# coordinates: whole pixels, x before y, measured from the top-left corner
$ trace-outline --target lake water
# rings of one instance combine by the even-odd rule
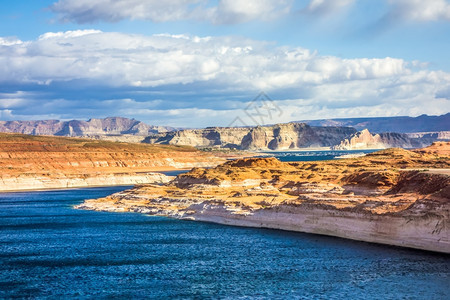
[[[281,161],[289,162],[304,161],[311,161],[332,160],[344,155],[361,155],[373,152],[378,150],[324,150],[320,151],[291,151],[287,152],[283,151],[279,151],[263,152],[264,153],[273,156],[277,158]]]
[[[0,194],[0,298],[21,297],[45,297],[58,298],[62,297],[175,298],[323,298],[400,299],[448,299],[450,291],[450,256],[315,235],[272,230],[235,227],[126,213],[111,213],[75,210],[71,207],[85,199],[105,196],[127,187],[96,188]]]

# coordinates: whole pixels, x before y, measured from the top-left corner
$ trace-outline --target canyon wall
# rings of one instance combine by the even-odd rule
[[[131,172],[127,173],[103,173],[95,174],[91,173],[85,174],[32,174],[28,173],[15,176],[4,175],[0,176],[0,191],[3,192],[8,191],[31,190],[42,190],[49,189],[72,188],[91,187],[100,186],[129,185],[156,183],[166,183],[172,178],[161,173],[143,172],[136,173]]]
[[[383,149],[394,147],[405,148],[417,148],[427,146],[438,140],[447,140],[450,135],[443,132],[438,133],[406,134],[389,132],[372,134],[366,129],[359,132],[350,127],[316,127],[301,123],[286,123],[267,126],[262,126],[239,128],[214,127],[203,129],[174,131],[152,135],[145,139],[144,143],[179,145],[188,145],[201,148],[209,147],[226,148],[232,148],[257,151],[278,150],[295,150],[309,148],[330,148],[336,150]]]
[[[358,132],[341,141],[338,145],[333,146],[332,149],[337,150],[347,150],[370,149],[384,149],[393,147],[400,148],[417,148],[427,146],[431,144],[435,140],[431,139],[413,138],[406,134],[396,133],[386,133],[372,134],[366,129]]]
[[[158,144],[183,145],[189,145],[195,147],[209,147],[232,148],[239,148],[243,137],[248,134],[249,130],[248,128],[229,127],[209,127],[204,129],[190,129],[174,131],[152,135],[147,137],[144,141],[145,143]]]
[[[198,147],[211,147],[234,148],[245,150],[292,150],[311,147],[328,147],[336,144],[343,139],[356,132],[353,128],[345,127],[312,127],[308,125],[300,123],[287,123],[268,126],[262,126],[239,128],[230,128],[218,127],[194,130],[182,130],[149,136],[144,142],[157,144],[188,145]]]
[[[102,119],[90,119],[87,121],[75,120],[67,121],[51,120],[29,121],[0,121],[0,132],[29,134],[36,135],[48,135],[61,136],[78,137],[95,136],[100,137],[105,135],[107,136],[122,135],[145,136],[150,134],[172,130],[170,127],[154,126],[148,125],[138,120],[119,117],[109,117]]]
[[[86,137],[92,139],[124,142],[177,145],[187,145],[200,148],[229,148],[245,150],[297,150],[307,148],[331,148],[339,150],[368,149],[378,149],[392,147],[413,148],[428,145],[435,141],[445,141],[450,140],[449,122],[450,114],[440,116],[421,116],[416,118],[404,117],[319,120],[311,121],[307,124],[295,122],[265,126],[245,127],[210,127],[203,129],[194,129],[176,130],[170,127],[152,126],[136,120],[118,117],[110,117],[103,119],[91,119],[87,121],[74,120],[70,121],[47,120],[37,121],[0,121],[0,132],[11,132],[38,135],[46,135],[80,137]],[[415,129],[444,129],[447,131],[415,132]],[[354,128],[363,129],[359,134]],[[394,133],[398,131],[402,132],[406,131],[410,133]],[[313,126],[309,124],[316,124],[322,126]],[[379,131],[385,128],[385,132]],[[350,125],[355,127],[344,127]]]
[[[203,152],[191,147],[179,146],[134,144],[100,141],[85,139],[15,134],[0,134],[0,190],[9,190],[54,188],[58,187],[62,188],[80,186],[130,184],[149,182],[160,182],[165,179],[150,173],[156,171],[179,169],[188,169],[201,166],[214,166],[226,160],[226,158]]]

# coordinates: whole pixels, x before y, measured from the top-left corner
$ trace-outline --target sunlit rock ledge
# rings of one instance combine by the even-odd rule
[[[163,183],[170,180],[163,175],[154,172],[181,169],[190,169],[197,166],[206,167],[212,167],[224,162],[229,158],[243,157],[244,154],[237,152],[205,152],[188,146],[154,145],[111,142],[76,138],[0,133],[0,191],[64,188],[117,185],[130,185],[144,183]],[[250,152],[244,155],[252,155]]]
[[[230,161],[211,169],[195,168],[163,185],[141,185],[104,198],[87,200],[76,208],[120,212],[136,212],[154,215],[232,225],[271,228],[321,234],[359,240],[446,253],[450,253],[450,143],[437,143],[427,148],[411,151],[400,149],[389,149],[369,154],[363,157],[328,161],[302,162],[289,163],[281,162],[274,158],[253,158]]]

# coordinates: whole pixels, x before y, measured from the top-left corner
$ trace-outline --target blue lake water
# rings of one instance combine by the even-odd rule
[[[359,154],[365,154],[373,152],[378,150],[323,150],[321,151],[291,151],[287,152],[283,151],[279,151],[263,152],[264,153],[273,156],[277,158],[281,161],[289,162],[304,161],[311,161],[332,160],[344,155],[354,154],[358,155]]]
[[[0,298],[144,298],[247,298],[270,299],[289,298],[410,299],[450,299],[450,256],[321,236],[273,230],[235,227],[126,213],[111,213],[75,210],[72,205],[80,203],[83,199],[101,197],[126,188],[122,187],[94,188],[0,194]]]

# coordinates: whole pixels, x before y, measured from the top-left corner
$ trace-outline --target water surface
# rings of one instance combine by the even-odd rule
[[[76,210],[71,207],[88,198],[102,197],[125,188],[121,187],[96,188],[0,194],[0,298],[20,297],[47,298],[87,297],[218,298],[340,298],[347,297],[363,299],[448,299],[450,283],[450,256],[321,236],[273,230],[235,227],[126,213],[110,213]]]
[[[304,161],[315,161],[330,160],[339,158],[340,156],[352,154],[358,155],[359,154],[365,154],[374,152],[379,150],[329,150],[311,151],[307,151],[304,150],[300,151],[278,151],[262,152],[275,157],[281,161],[289,162]]]

